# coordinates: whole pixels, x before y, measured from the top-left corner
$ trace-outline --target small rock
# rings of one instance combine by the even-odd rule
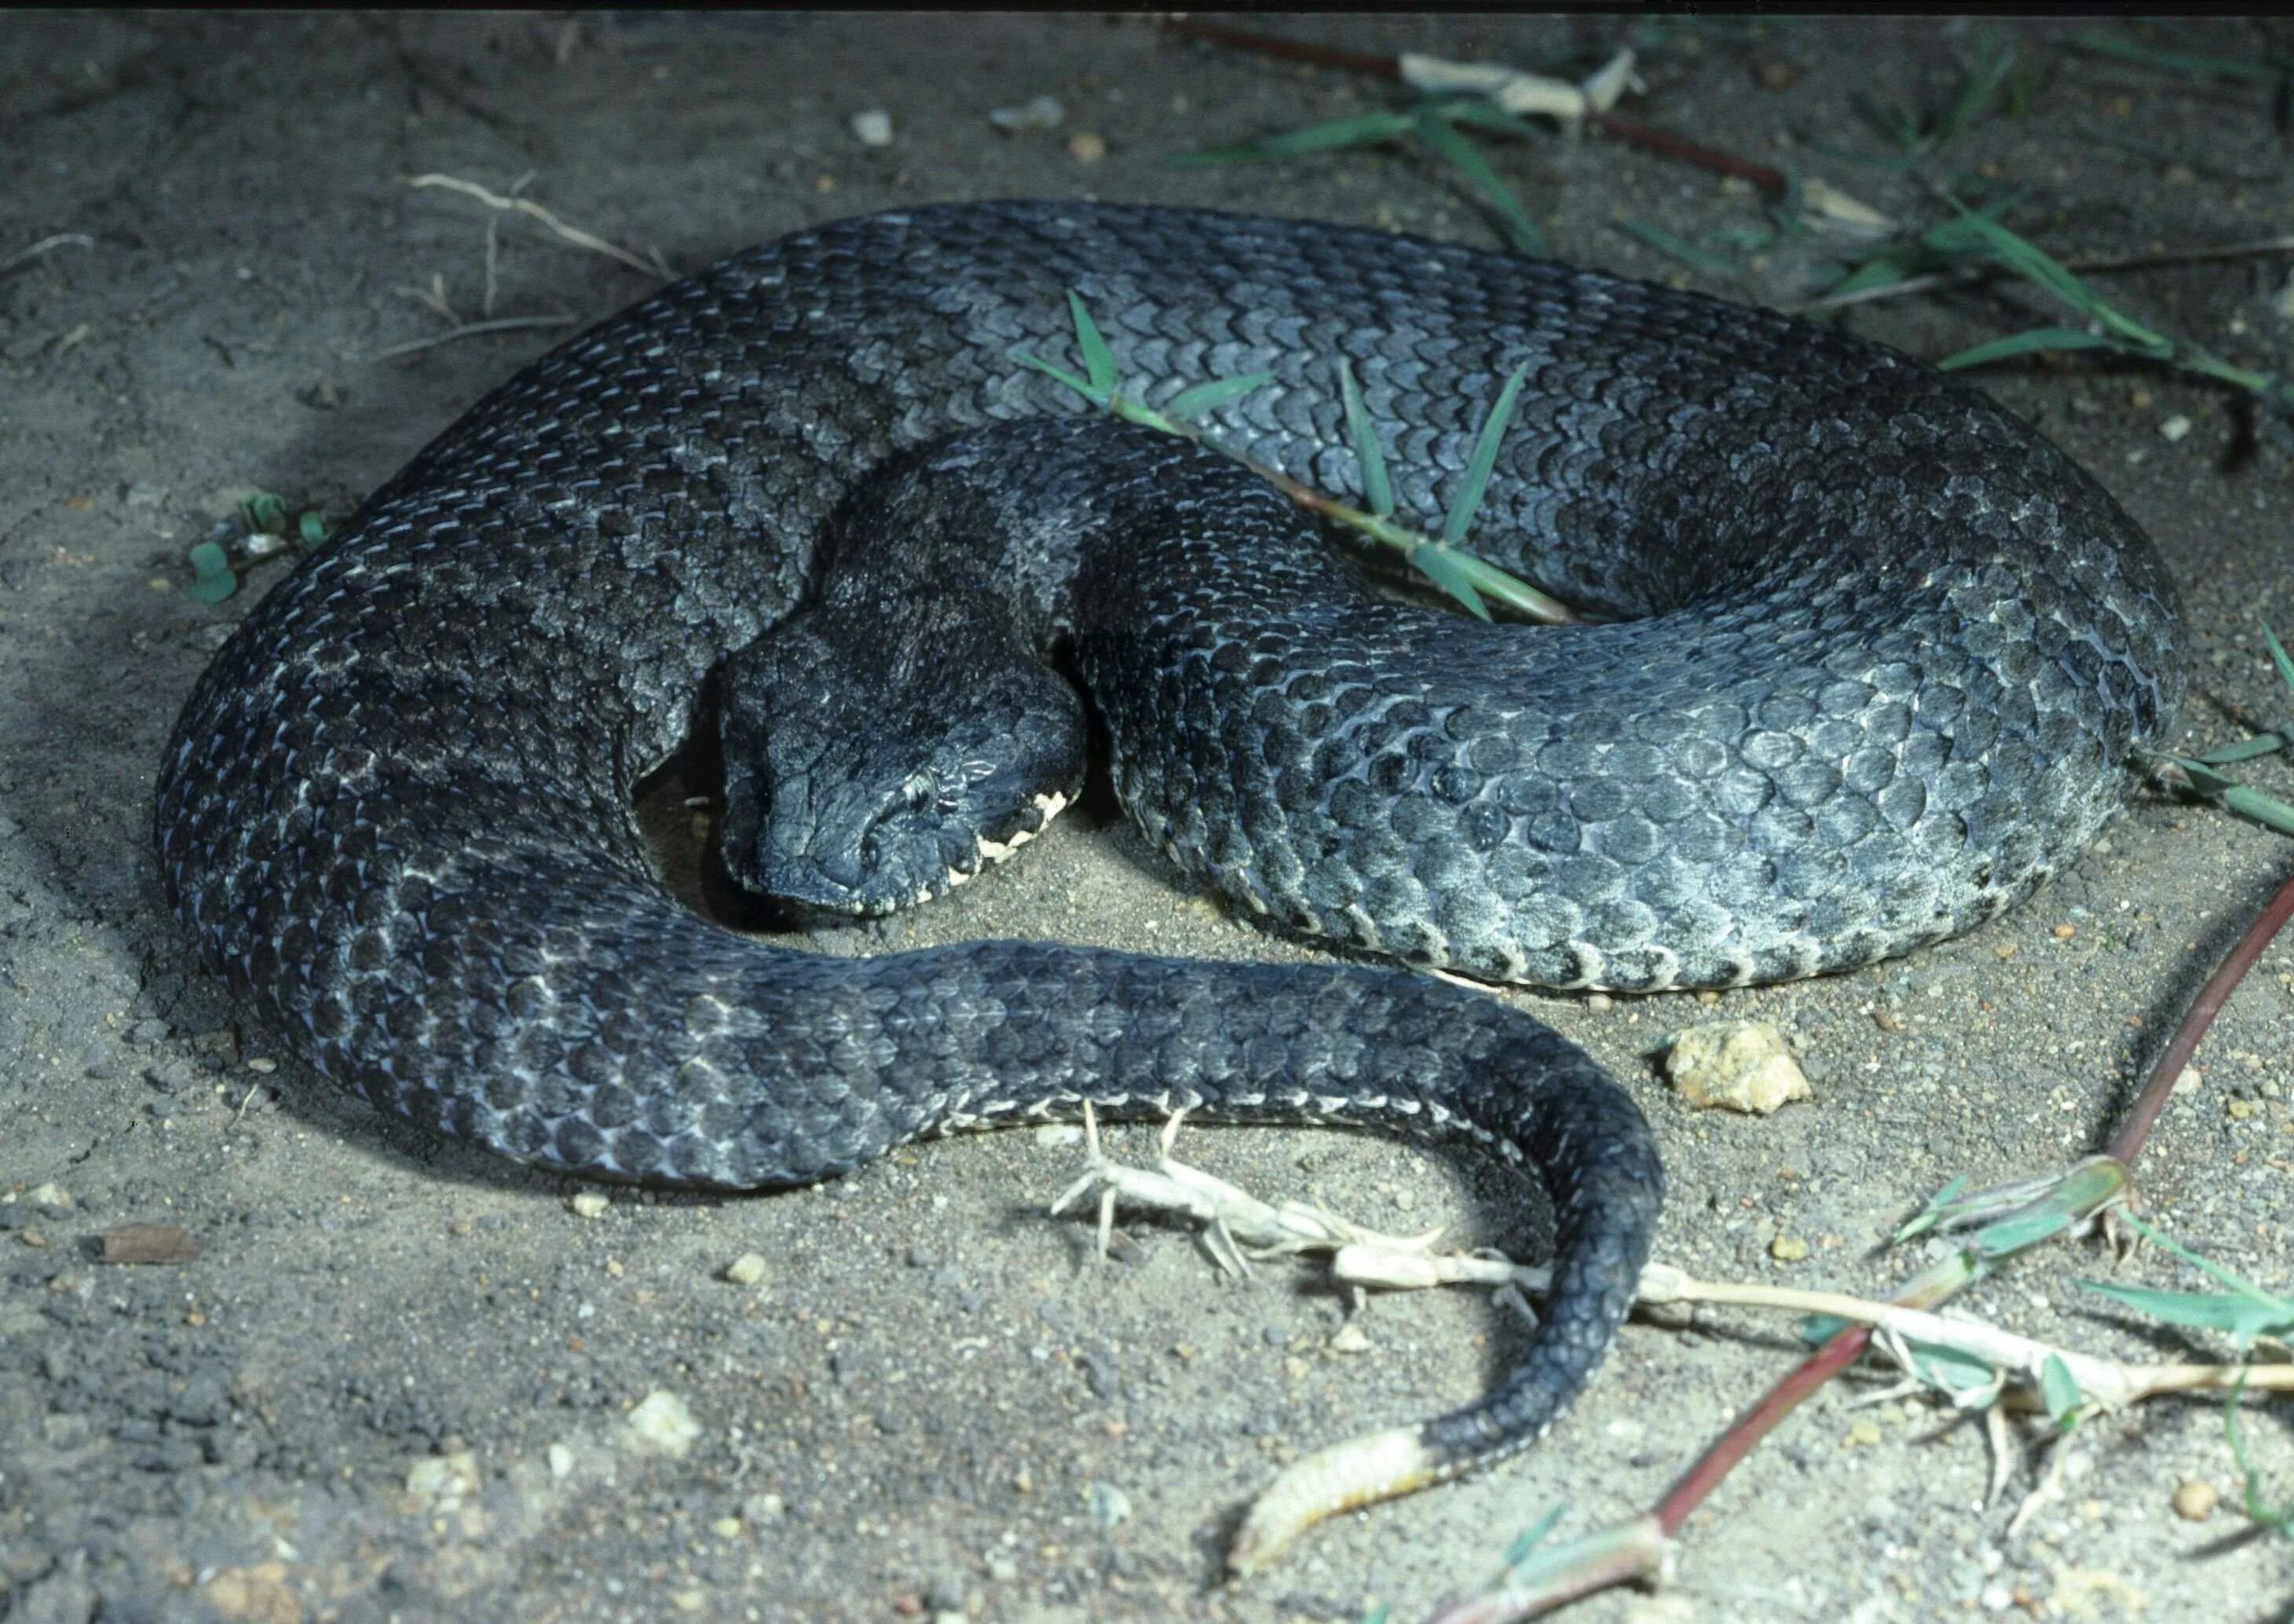
[[[1867,1448],[1875,1447],[1883,1441],[1883,1432],[1876,1422],[1867,1419],[1859,1421],[1851,1425],[1843,1440],[1850,1447]]]
[[[855,135],[863,145],[871,148],[883,148],[891,144],[893,138],[892,124],[889,113],[881,110],[870,110],[852,116],[849,123]]]
[[[409,1469],[404,1482],[407,1493],[432,1503],[437,1509],[451,1509],[482,1488],[481,1476],[473,1450],[463,1449],[419,1459]]]
[[[72,1208],[74,1202],[69,1193],[58,1184],[49,1181],[37,1186],[28,1192],[28,1198],[34,1205],[54,1211],[67,1211]]]
[[[1813,1098],[1809,1082],[1792,1055],[1779,1029],[1770,1022],[1730,1021],[1704,1024],[1674,1034],[1664,1061],[1672,1085],[1687,1102],[1701,1108],[1720,1107],[1754,1114],[1770,1114],[1790,1100]]]
[[[2200,1479],[2191,1479],[2181,1483],[2175,1491],[2173,1504],[2177,1515],[2188,1521],[2202,1521],[2211,1515],[2219,1501],[2218,1492],[2210,1482]]]
[[[654,1389],[630,1412],[625,1424],[626,1442],[635,1451],[678,1459],[687,1454],[703,1432],[682,1399],[664,1389]]]
[[[1016,1579],[1019,1573],[1018,1563],[1012,1556],[1003,1551],[989,1551],[983,1559],[983,1564],[990,1579],[1006,1584]]]
[[[1332,1352],[1351,1354],[1370,1352],[1371,1341],[1359,1324],[1351,1320],[1341,1326],[1331,1336],[1327,1345]]]
[[[572,1448],[561,1442],[553,1442],[546,1449],[545,1457],[552,1480],[562,1482],[571,1476],[575,1466],[575,1458]]]
[[[1810,1254],[1810,1246],[1805,1240],[1779,1234],[1772,1240],[1769,1248],[1772,1256],[1780,1262],[1795,1263],[1804,1260]]]
[[[154,1018],[148,1018],[135,1022],[129,1035],[131,1043],[139,1047],[149,1047],[168,1037],[171,1028],[167,1021]]]
[[[1008,133],[1017,134],[1054,127],[1064,119],[1064,109],[1057,98],[1047,93],[1038,95],[1023,103],[992,110],[988,115],[991,123]]]
[[[759,1253],[748,1251],[723,1268],[722,1276],[728,1282],[743,1287],[752,1286],[763,1279],[769,1269],[768,1261]]]
[[[291,1571],[284,1562],[273,1561],[250,1566],[223,1568],[199,1586],[197,1595],[208,1609],[231,1624],[300,1624],[305,1616],[298,1598],[286,1581]]]
[[[1095,133],[1079,132],[1070,136],[1067,143],[1067,150],[1073,159],[1081,164],[1095,164],[1106,157],[1108,149],[1105,140]]]
[[[2192,426],[2192,419],[2185,415],[2177,413],[2168,418],[2160,425],[2160,436],[2171,443],[2178,443],[2191,433]]]
[[[1132,1506],[1127,1497],[1120,1489],[1103,1482],[1093,1482],[1087,1492],[1089,1509],[1094,1525],[1103,1530],[1111,1530],[1128,1519],[1132,1514]]]
[[[2198,1067],[2186,1065],[2177,1075],[2171,1092],[2176,1095],[2184,1095],[2197,1091],[2203,1084],[2203,1074]]]
[[[1081,1144],[1085,1138],[1084,1130],[1078,1125],[1071,1124],[1052,1124],[1037,1127],[1033,1133],[1032,1141],[1038,1149],[1067,1149]]]
[[[573,1195],[569,1202],[570,1210],[577,1216],[586,1219],[594,1219],[603,1216],[610,1208],[610,1200],[604,1193],[591,1190],[582,1190]]]
[[[1600,1012],[1607,1011],[1615,1007],[1615,999],[1607,993],[1595,992],[1588,995],[1585,1001],[1585,1007],[1589,1011]]]

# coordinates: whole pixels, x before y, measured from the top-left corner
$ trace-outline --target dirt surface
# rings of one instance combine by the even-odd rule
[[[935,199],[1070,195],[1266,209],[1492,242],[1490,226],[1429,161],[1394,149],[1207,171],[1167,164],[1190,147],[1371,111],[1387,86],[1175,41],[1138,22],[1045,17],[0,16],[0,1611],[18,1621],[188,1620],[1354,1620],[1380,1599],[1406,1619],[1492,1570],[1513,1534],[1558,1502],[1574,1534],[1639,1509],[1790,1360],[1789,1326],[1739,1313],[1626,1329],[1593,1391],[1537,1451],[1485,1476],[1338,1521],[1249,1584],[1213,1583],[1237,1510],[1294,1451],[1425,1414],[1476,1391],[1520,1344],[1508,1311],[1468,1293],[1344,1302],[1305,1263],[1224,1283],[1184,1232],[1134,1221],[1116,1262],[1095,1264],[1088,1226],[1041,1215],[1080,1159],[1071,1141],[1022,1133],[914,1149],[829,1189],[769,1198],[679,1199],[616,1189],[583,1216],[572,1185],[424,1138],[273,1060],[197,967],[155,894],[146,825],[159,747],[202,662],[285,566],[267,564],[226,604],[194,602],[184,554],[255,489],[339,514],[558,332],[523,328],[386,360],[378,352],[444,330],[411,288],[485,314],[487,211],[402,178],[437,171],[531,196],[571,222],[690,270],[750,242],[837,215]],[[1982,1182],[2046,1169],[2096,1146],[2166,1027],[2290,863],[2285,842],[2210,809],[2146,792],[2077,869],[2007,920],[1880,970],[1705,1000],[1521,998],[1625,1077],[1655,1120],[1675,1181],[1660,1254],[1701,1275],[1883,1291],[1920,1259],[1867,1255],[1891,1222],[1956,1173]],[[2294,1604],[2294,1543],[2249,1531],[2217,1409],[2174,1403],[2087,1423],[2054,1455],[2050,1496],[2011,1530],[2050,1457],[2026,1453],[1992,1500],[1984,1429],[1916,1401],[1852,1408],[1879,1378],[1828,1392],[1754,1457],[1688,1529],[1671,1595],[1594,1600],[1589,1620],[2286,1619]],[[2167,76],[2067,49],[2068,27],[2033,29],[2026,111],[1981,120],[1918,172],[1825,156],[1880,150],[1851,99],[1938,104],[1978,53],[1981,28],[1928,20],[1677,29],[1648,53],[1634,114],[1766,163],[1794,162],[1907,222],[1942,217],[1930,181],[1967,175],[2027,190],[2017,223],[2063,252],[2108,256],[2284,232],[2290,175],[2264,83]],[[1995,367],[1981,381],[2089,465],[2157,539],[2188,595],[2197,678],[2186,743],[2211,747],[2281,716],[2257,626],[2290,627],[2288,461],[2227,392],[2166,371],[2078,363]],[[2148,1210],[2189,1244],[2282,1291],[2292,1284],[2294,957],[2280,947],[2237,995],[2141,1166]],[[1564,258],[1789,306],[1838,239],[1806,233],[1747,254],[1766,215],[1741,183],[1614,142],[1548,139],[1491,149]],[[820,945],[848,953],[1002,933],[1215,956],[1298,955],[1182,890],[1101,801],[948,904]],[[1263,1194],[1311,1197],[1364,1222],[1538,1251],[1537,1204],[1492,1171],[1328,1133],[1200,1133],[1182,1152]],[[2117,274],[2100,282],[2133,313],[2258,369],[2290,361],[2284,255]],[[1782,1022],[1818,1095],[1764,1120],[1687,1109],[1648,1059],[1671,1030],[1719,1016]],[[2074,1283],[2109,1258],[2063,1247],[1967,1299],[2024,1332],[2122,1358],[2224,1357],[2099,1309]],[[1591,64],[1631,22],[1346,18],[1273,25],[1354,48]],[[654,280],[514,219],[500,227],[492,315],[601,318]],[[2029,290],[1995,287],[1862,305],[1848,326],[1931,357],[2057,316]],[[195,1261],[104,1263],[98,1238],[131,1222],[181,1226]],[[2281,1503],[2294,1493],[2285,1403],[2249,1409],[2252,1458]],[[1735,256],[1738,271],[1688,269],[1617,226],[1629,218]],[[2182,48],[2258,61],[2262,24],[2186,27]],[[1066,108],[1059,128],[1007,135],[988,113],[1049,93]],[[2190,1479],[2224,1495],[2204,1522],[2174,1509]],[[865,147],[849,120],[887,110],[892,143]],[[2119,1279],[2194,1284],[2148,1255]]]

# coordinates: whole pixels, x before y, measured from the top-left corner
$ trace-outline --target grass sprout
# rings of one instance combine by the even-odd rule
[[[1512,372],[1482,427],[1465,477],[1449,505],[1439,538],[1427,537],[1396,522],[1391,479],[1352,368],[1341,358],[1338,369],[1350,443],[1360,468],[1366,509],[1353,507],[1311,490],[1282,473],[1226,451],[1312,511],[1397,550],[1408,563],[1479,619],[1492,619],[1485,599],[1493,598],[1531,620],[1567,624],[1581,618],[1565,605],[1505,571],[1459,548],[1483,497],[1527,368]],[[1182,391],[1159,410],[1121,392],[1114,356],[1079,293],[1070,290],[1069,307],[1084,369],[1080,374],[1022,351],[1013,357],[1116,417],[1224,451],[1188,420],[1266,385],[1273,375],[1262,372],[1206,382]]]
[[[2236,367],[2192,343],[2157,332],[2118,311],[2067,267],[1988,214],[1963,207],[1958,220],[1987,256],[2051,296],[2086,321],[2083,328],[2044,327],[1975,346],[1937,362],[1944,369],[1956,369],[2035,352],[2105,349],[2230,384],[2282,410],[2294,410],[2294,387],[2274,375]]]
[[[2294,724],[2253,735],[2241,742],[2193,757],[2168,756],[2164,759],[2181,770],[2193,792],[2217,801],[2227,810],[2283,833],[2294,834],[2294,807],[2255,789],[2218,770],[2223,767],[2262,757],[2286,748],[2294,731]],[[2266,623],[2261,629],[2274,670],[2287,691],[2290,707],[2294,707],[2294,660]]]
[[[1444,96],[1427,99],[1409,111],[1387,111],[1351,118],[1181,155],[1174,162],[1197,166],[1292,158],[1400,140],[1414,140],[1454,171],[1473,195],[1490,211],[1507,243],[1517,251],[1541,259],[1550,255],[1544,234],[1511,190],[1458,127],[1461,124],[1522,137],[1535,135],[1534,126],[1476,97]]]
[[[2021,58],[2015,40],[1995,36],[1983,44],[1981,59],[1965,73],[1948,102],[1938,111],[1924,118],[1895,103],[1880,103],[1862,95],[1851,96],[1851,107],[1883,140],[1898,149],[1902,158],[1916,161],[1930,155],[1983,118],[1997,102]]]
[[[2233,58],[2155,48],[2108,31],[2089,28],[2073,35],[2069,42],[2072,48],[2084,53],[2111,58],[2159,71],[2195,77],[2243,79],[2274,83],[2294,70],[2294,58],[2268,53],[2257,59]]]

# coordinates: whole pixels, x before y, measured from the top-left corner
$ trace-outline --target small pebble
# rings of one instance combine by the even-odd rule
[[[1585,1006],[1589,1011],[1600,1012],[1609,1011],[1615,1007],[1615,999],[1607,993],[1595,992],[1588,995],[1585,1001]]]
[[[769,1265],[762,1255],[752,1251],[740,1255],[723,1268],[722,1276],[728,1282],[742,1287],[752,1286],[764,1278]]]
[[[610,1209],[610,1200],[604,1193],[591,1190],[584,1190],[576,1193],[570,1198],[569,1206],[574,1215],[586,1219],[595,1219],[602,1216]]]
[[[574,1469],[575,1460],[573,1450],[565,1443],[551,1443],[546,1449],[546,1460],[551,1478],[561,1482],[570,1476]]]
[[[890,114],[881,110],[871,110],[855,115],[850,119],[850,127],[862,145],[871,148],[883,148],[892,144],[893,130]]]
[[[1022,103],[993,110],[988,115],[991,123],[1009,133],[1021,133],[1054,127],[1064,119],[1064,109],[1057,98],[1049,94],[1040,94]]]
[[[2219,1493],[2210,1482],[2200,1479],[2191,1479],[2179,1485],[2174,1494],[2173,1504],[2177,1515],[2188,1521],[2203,1521],[2212,1514],[2218,1503]]]
[[[1088,132],[1079,132],[1070,136],[1067,143],[1067,149],[1071,158],[1078,163],[1086,165],[1097,163],[1105,158],[1108,150],[1105,140],[1098,134]]]
[[[1371,1345],[1369,1337],[1358,1323],[1348,1320],[1330,1339],[1328,1345],[1332,1352],[1349,1354],[1368,1352]]]
[[[72,1196],[61,1186],[52,1181],[35,1186],[28,1194],[28,1198],[34,1205],[53,1210],[69,1210],[74,1205]]]
[[[629,1446],[639,1452],[676,1458],[687,1455],[703,1433],[682,1398],[664,1389],[654,1389],[629,1413],[624,1434]]]
[[[2191,433],[2192,426],[2192,421],[2186,415],[2176,414],[2164,420],[2160,426],[2160,436],[2171,443],[2178,443]]]
[[[1772,1256],[1780,1262],[1795,1263],[1804,1260],[1810,1254],[1809,1243],[1802,1239],[1779,1235],[1773,1239],[1769,1247]]]
[[[1132,1514],[1132,1506],[1127,1495],[1113,1484],[1094,1481],[1088,1489],[1088,1502],[1094,1524],[1103,1530],[1111,1530],[1128,1519]]]

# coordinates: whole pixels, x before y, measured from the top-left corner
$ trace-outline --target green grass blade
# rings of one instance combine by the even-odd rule
[[[2193,77],[2225,77],[2274,82],[2289,70],[2287,63],[2266,57],[2257,61],[2155,49],[2102,30],[2084,30],[2073,36],[2070,43],[2076,49],[2094,54],[2108,56],[2158,70]]]
[[[1441,116],[1452,124],[1465,124],[1527,138],[1535,138],[1540,133],[1535,126],[1478,97],[1452,102],[1441,110]]]
[[[1341,356],[1338,365],[1342,400],[1351,444],[1362,477],[1364,499],[1370,512],[1380,518],[1390,517],[1395,510],[1392,489],[1382,452],[1348,361]]]
[[[1477,618],[1488,622],[1493,618],[1468,575],[1460,564],[1462,556],[1438,543],[1427,542],[1411,549],[1408,557],[1412,565],[1459,601]]]
[[[2266,624],[2261,628],[2274,665],[2290,694],[2294,694],[2294,662],[2270,627]]]
[[[1740,268],[1731,261],[1702,249],[1683,239],[1654,226],[1635,221],[1626,220],[1613,223],[1617,228],[1662,254],[1696,268],[1728,278],[1740,274]]]
[[[1526,617],[1548,623],[1566,624],[1582,619],[1562,604],[1499,567],[1469,554],[1460,552],[1452,555],[1468,582],[1481,594],[1494,598]]]
[[[2077,1422],[2086,1400],[2065,1362],[2059,1354],[2051,1354],[2042,1365],[2040,1385],[2042,1398],[2049,1413],[2059,1427],[2068,1432]]]
[[[1965,350],[1935,362],[1940,370],[1953,370],[1982,364],[2036,351],[2066,351],[2119,346],[2104,337],[2070,329],[2043,327]]]
[[[2059,262],[1996,220],[1962,207],[1964,223],[2001,262],[2091,319],[2096,320],[2157,358],[2172,352],[2171,341],[2117,312]]]
[[[2080,1287],[2151,1318],[2184,1328],[2228,1333],[2242,1347],[2258,1336],[2280,1336],[2294,1329],[2294,1306],[2218,1292],[2157,1290],[2123,1287],[2103,1282],[2081,1280]]]
[[[1113,394],[1117,373],[1112,355],[1079,294],[1071,288],[1067,297],[1087,378],[1092,386],[1104,394]]]
[[[1454,544],[1464,537],[1484,494],[1525,374],[1527,362],[1518,365],[1509,378],[1498,399],[1484,422],[1463,482],[1445,514],[1440,539],[1446,544]]]
[[[1045,374],[1097,405],[1105,408],[1109,402],[1109,392],[1094,388],[1086,379],[1027,353],[1014,353],[1013,359],[1021,364]]]
[[[1981,118],[1992,103],[2007,76],[2016,63],[2018,53],[2013,41],[2007,41],[1967,76],[1953,102],[1939,119],[1929,138],[1932,145],[1951,140]]]
[[[2218,798],[2226,809],[2284,833],[2294,834],[2294,808],[2213,770],[2202,761],[2171,755],[2167,758],[2184,771],[2197,792]]]
[[[1179,155],[1174,161],[1182,165],[1197,166],[1295,157],[1386,141],[1407,134],[1415,125],[1411,114],[1379,112]]]
[[[1163,414],[1175,420],[1184,421],[1264,386],[1275,376],[1270,372],[1261,372],[1214,380],[1187,388],[1164,405]]]
[[[2254,735],[2237,743],[2197,755],[2193,759],[2208,767],[2227,766],[2274,753],[2286,747],[2288,741],[2285,735],[2276,731]]]
[[[1550,257],[1550,250],[1542,233],[1511,191],[1469,142],[1437,113],[1429,110],[1418,115],[1413,126],[1420,140],[1460,173],[1471,188],[1497,215],[1509,244],[1519,252],[1539,258]]]
[[[1503,1559],[1507,1567],[1516,1566],[1528,1556],[1549,1537],[1562,1517],[1566,1507],[1563,1505],[1557,1505],[1517,1537],[1509,1547]]]

